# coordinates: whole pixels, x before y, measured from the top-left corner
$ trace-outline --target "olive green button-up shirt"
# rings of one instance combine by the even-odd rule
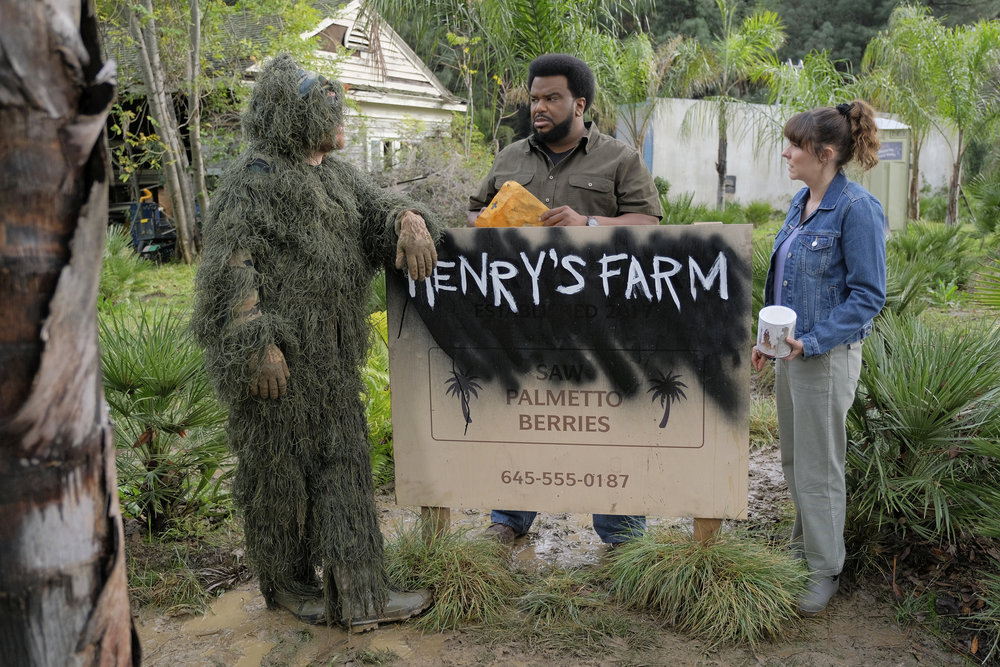
[[[469,211],[477,211],[486,207],[506,181],[515,180],[550,208],[567,205],[581,215],[614,217],[627,213],[637,213],[661,217],[661,208],[658,193],[648,170],[635,149],[612,137],[602,134],[593,123],[588,123],[588,131],[571,153],[554,166],[551,160],[533,136],[513,143],[499,152],[491,170],[476,194],[470,198]]]

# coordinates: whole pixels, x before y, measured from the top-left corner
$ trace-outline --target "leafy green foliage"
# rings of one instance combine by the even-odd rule
[[[425,540],[422,534],[422,525],[418,523],[408,528],[401,528],[386,544],[386,566],[391,585],[408,590],[426,588],[433,592],[435,600],[433,607],[416,622],[426,630],[438,631],[455,628],[468,623],[490,624],[499,621],[508,610],[510,601],[521,587],[522,582],[507,566],[506,549],[496,541],[478,538],[469,539],[465,532],[447,532],[430,540]]]
[[[978,261],[975,244],[967,232],[958,227],[926,222],[912,222],[905,231],[896,233],[889,237],[886,242],[887,264],[896,269],[900,269],[904,265],[918,264],[925,281],[925,287],[935,288],[939,280],[946,284],[952,283],[961,288],[966,287]]]
[[[498,138],[500,125],[526,97],[526,70],[528,62],[545,53],[561,52],[576,55],[596,66],[603,50],[602,33],[612,37],[624,31],[624,25],[638,15],[638,8],[650,4],[644,0],[485,0],[478,2],[447,0],[429,3],[424,0],[365,0],[365,5],[374,9],[412,43],[430,47],[419,54],[432,68],[445,70],[446,75],[459,79],[465,91],[473,91],[473,105],[483,111],[477,120],[485,118],[488,122],[480,128],[492,143]],[[612,107],[602,110],[612,118],[616,110]],[[479,37],[480,43],[470,45],[469,40]]]
[[[778,0],[770,5],[782,18],[787,27],[788,39],[780,54],[781,58],[795,61],[807,57],[810,51],[827,51],[837,60],[842,61],[841,68],[859,70],[866,43],[877,31],[885,26],[892,9],[898,4],[898,0],[843,0],[834,5],[824,0]]]
[[[757,330],[757,320],[756,315],[764,305],[764,292],[767,274],[770,264],[771,249],[777,231],[777,227],[769,226],[755,229],[752,238],[752,278],[751,311],[754,315],[752,322],[752,332],[753,340],[756,340]]]
[[[926,194],[920,198],[919,212],[920,218],[923,221],[944,222],[947,208],[947,194],[945,190],[931,194]]]
[[[718,173],[717,194],[717,208],[723,210],[724,196],[724,183],[727,172],[727,155],[730,124],[737,121],[733,113],[734,106],[741,104],[740,97],[755,77],[755,73],[769,60],[785,40],[784,26],[775,12],[759,9],[740,19],[738,0],[716,0],[721,20],[721,29],[705,47],[711,74],[703,79],[705,87],[711,94],[711,115],[717,123],[719,156],[716,167]]]
[[[760,201],[753,201],[744,206],[744,218],[746,222],[758,227],[770,221],[774,212],[771,206],[768,202]]]
[[[1000,64],[1000,21],[981,21],[972,25],[946,26],[925,7],[905,4],[893,9],[888,29],[873,39],[865,56],[865,65],[880,85],[868,87],[887,110],[898,113],[915,131],[915,147],[918,151],[928,125],[944,121],[955,129],[952,175],[948,188],[945,220],[949,225],[958,223],[958,194],[965,155],[971,139],[979,140],[996,130],[997,91],[992,73]]]
[[[186,318],[180,312],[165,306],[140,306],[132,310],[122,307],[104,309],[99,318],[105,393],[115,427],[121,505],[126,514],[144,520],[153,534],[163,533],[171,522],[194,513],[227,513],[229,508],[224,483],[230,471],[224,428],[226,413],[216,401],[204,370],[202,350],[191,339]]]
[[[665,194],[660,197],[662,212],[661,224],[675,225],[690,224],[698,217],[707,214],[708,208],[703,205],[697,205],[693,204],[694,193],[682,193],[675,198],[671,198]]]
[[[974,223],[981,234],[986,235],[1000,232],[1000,168],[987,172],[983,172],[972,178],[965,188],[965,192],[973,203],[975,212]]]
[[[690,534],[681,531],[654,529],[613,551],[605,571],[612,592],[624,605],[652,612],[681,631],[697,636],[713,645],[748,643],[752,645],[780,636],[787,631],[796,615],[796,601],[806,583],[806,569],[790,553],[774,550],[737,533],[725,532],[706,543],[695,541]]]
[[[389,382],[389,367],[387,325],[387,316],[385,310],[371,313],[369,320],[375,332],[374,339],[362,372],[364,391],[363,398],[369,430],[369,450],[373,477],[376,487],[394,479],[392,427]]]
[[[848,414],[848,431],[851,442],[847,456],[850,523],[863,539],[885,533],[913,534],[932,541],[954,540],[960,534],[1000,535],[1000,375],[1000,327],[981,324],[949,331],[928,327],[917,320],[887,313],[880,318],[876,333],[865,342],[860,394]]]
[[[975,280],[975,291],[974,298],[979,303],[995,310],[1000,310],[1000,251],[994,250],[985,260]]]
[[[108,226],[101,268],[98,303],[99,307],[104,308],[128,299],[137,291],[144,287],[146,278],[151,270],[151,265],[140,258],[133,250],[128,231],[118,225]]]

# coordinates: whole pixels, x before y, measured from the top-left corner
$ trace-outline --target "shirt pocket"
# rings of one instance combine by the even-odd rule
[[[568,175],[570,206],[579,213],[586,215],[593,215],[614,216],[618,214],[617,205],[614,189],[614,181],[606,177],[584,174]]]
[[[499,173],[494,176],[494,187],[497,191],[508,181],[514,181],[523,186],[527,186],[532,181],[534,174],[531,172],[518,172],[514,173]]]
[[[806,272],[810,277],[821,277],[829,267],[834,251],[837,240],[837,236],[826,234],[811,234],[800,232],[797,238],[802,254]]]

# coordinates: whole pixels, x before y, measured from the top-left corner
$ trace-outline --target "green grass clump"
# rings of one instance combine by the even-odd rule
[[[750,408],[750,447],[752,451],[770,446],[778,441],[778,422],[776,401],[773,395],[769,395],[759,398],[755,397],[751,399]]]
[[[507,623],[493,629],[497,640],[505,643],[520,642],[530,651],[553,651],[562,655],[582,658],[594,655],[596,647],[603,646],[616,651],[624,647],[633,651],[645,649],[654,641],[655,633],[649,626],[632,617],[612,598],[594,570],[570,570],[558,568],[544,571],[515,602],[516,615],[509,618]]]
[[[438,631],[456,628],[465,624],[489,624],[499,622],[509,610],[509,603],[522,588],[521,578],[509,568],[507,550],[495,540],[468,537],[468,531],[447,532],[426,542],[423,538],[421,522],[413,526],[401,529],[386,543],[386,563],[391,585],[406,590],[425,588],[434,592],[434,605],[417,623],[426,630]]]
[[[605,569],[612,592],[624,605],[653,612],[679,630],[702,638],[711,644],[758,644],[762,641],[780,636],[796,619],[796,601],[807,583],[806,569],[789,554],[754,541],[739,533],[723,533],[708,543],[699,543],[684,531],[655,529],[615,551]]]

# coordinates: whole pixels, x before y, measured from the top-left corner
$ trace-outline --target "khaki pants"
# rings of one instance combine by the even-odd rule
[[[784,473],[796,511],[791,539],[794,546],[801,549],[812,572],[825,576],[839,575],[844,563],[845,551],[843,534],[846,504],[845,463],[847,441],[845,423],[847,413],[853,401],[860,374],[862,355],[860,342],[836,347],[825,354],[788,361],[777,359],[775,387],[778,415],[781,458]]]

